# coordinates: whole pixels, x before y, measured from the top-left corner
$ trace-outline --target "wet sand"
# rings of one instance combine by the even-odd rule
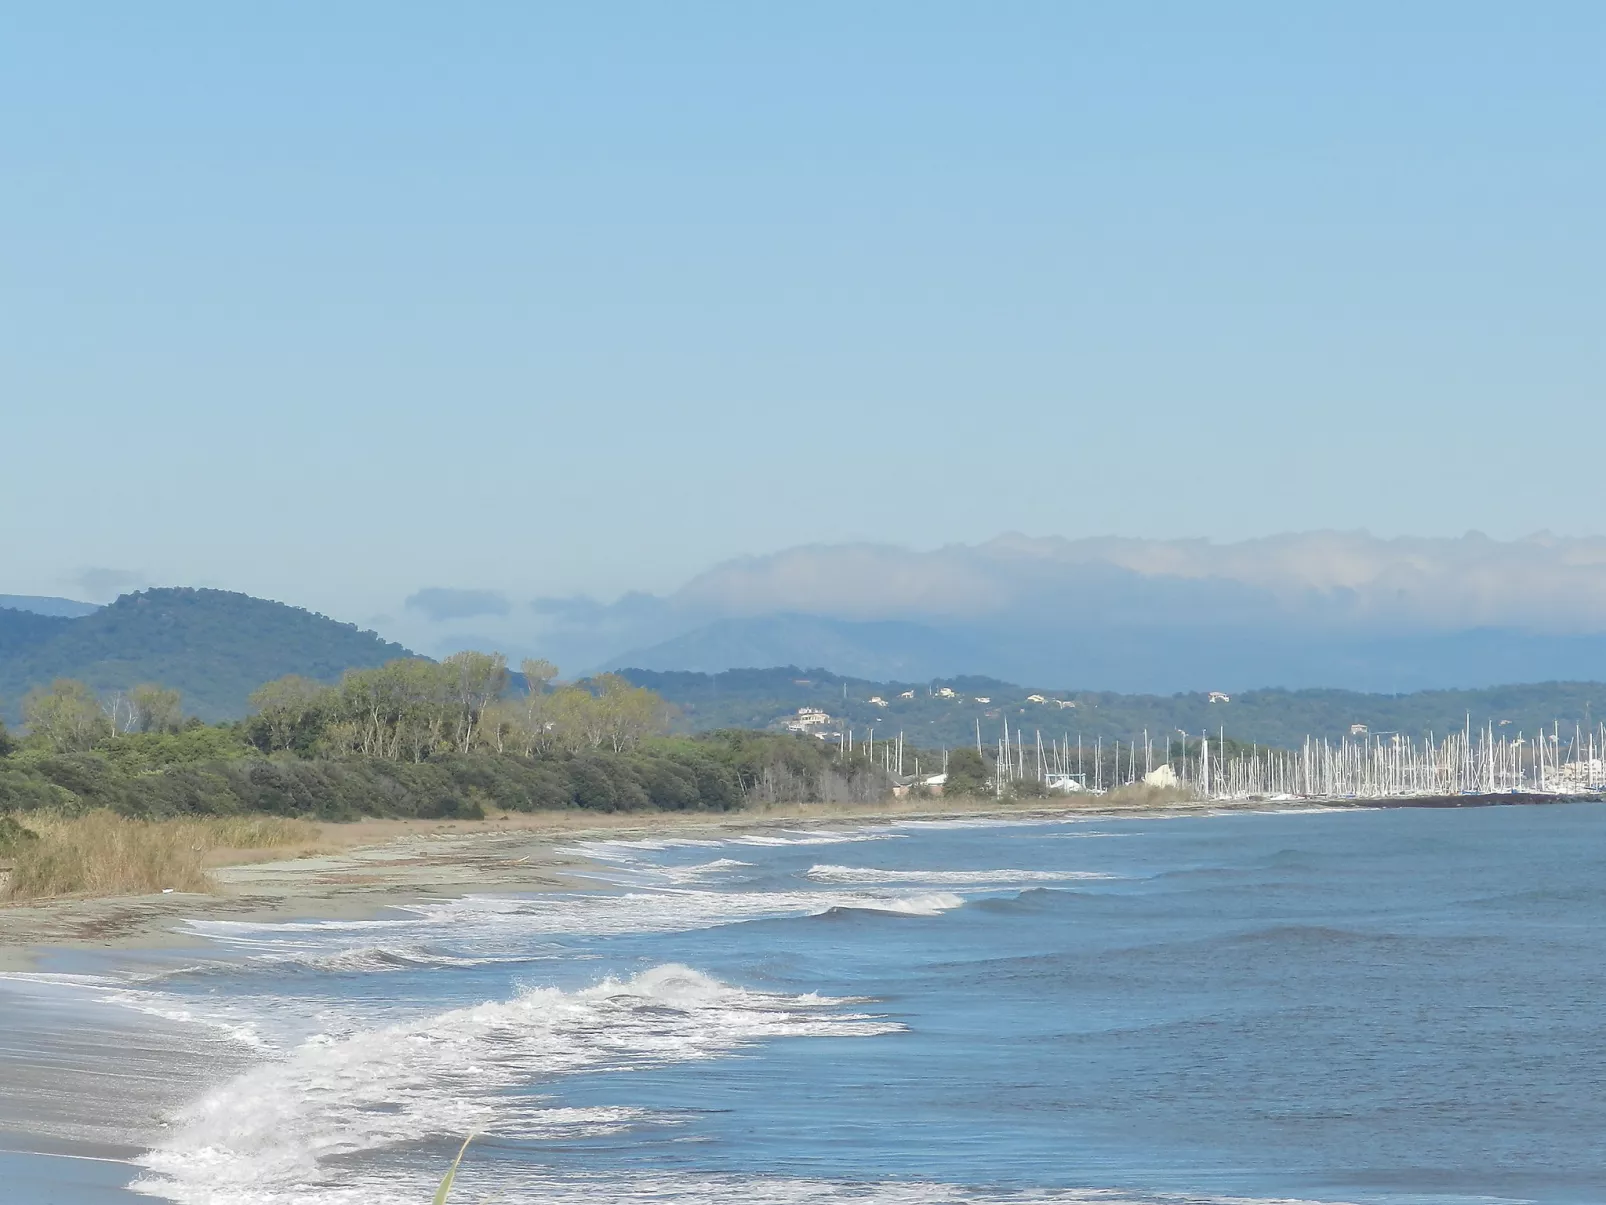
[[[28,1205],[130,1205],[134,1202],[152,1202],[153,1198],[129,1191],[126,1187],[137,1168],[122,1160],[94,1155],[72,1154],[42,1154],[27,1150],[0,1147],[0,1182],[6,1185],[7,1200]],[[25,1142],[36,1141],[29,1137],[18,1140]]]

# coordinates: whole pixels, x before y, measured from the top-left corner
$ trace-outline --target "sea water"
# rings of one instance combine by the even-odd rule
[[[100,1035],[95,1074],[12,1080],[9,1147],[35,1150],[91,1137],[124,1162],[56,1172],[12,1162],[15,1201],[100,1202],[111,1180],[133,1186],[123,1200],[208,1205],[399,1205],[425,1202],[465,1136],[473,1135],[453,1201],[822,1205],[837,1202],[1359,1202],[1383,1204],[1606,1200],[1606,805],[1404,809],[1010,822],[945,821],[711,838],[586,843],[600,891],[426,902],[367,921],[190,922],[207,946],[124,963],[64,964],[0,981],[0,1017],[54,1018],[0,1062],[40,1061],[40,1045]]]

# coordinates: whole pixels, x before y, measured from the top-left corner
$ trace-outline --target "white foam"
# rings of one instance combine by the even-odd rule
[[[121,981],[108,976],[84,974],[29,972],[0,972],[0,982],[43,986],[92,987],[115,985]]]
[[[126,989],[111,992],[102,997],[103,1001],[149,1016],[186,1025],[204,1027],[246,1048],[261,1051],[271,1050],[274,1044],[262,1034],[257,1017],[247,1012],[248,1005],[236,1000],[220,1003],[208,1001],[210,1008],[182,997],[154,992]]]
[[[1094,817],[1055,813],[1019,816],[984,815],[973,817],[956,817],[940,819],[923,819],[902,821],[886,826],[888,829],[907,830],[937,830],[1003,829],[1023,827],[1039,827],[1090,822]]]
[[[339,1040],[314,1037],[281,1061],[263,1064],[208,1094],[174,1118],[171,1137],[139,1160],[150,1172],[135,1187],[187,1205],[243,1205],[248,1202],[323,1202],[389,1199],[370,1186],[341,1184],[351,1166],[330,1160],[432,1139],[483,1132],[528,1139],[573,1138],[611,1132],[647,1116],[637,1110],[555,1108],[544,1098],[519,1092],[561,1075],[598,1070],[624,1070],[721,1056],[764,1038],[787,1036],[872,1036],[894,1032],[901,1027],[876,1016],[843,1011],[849,1002],[812,996],[790,997],[734,987],[674,964],[573,992],[537,987],[507,1001],[487,1003]]]
[[[743,833],[717,839],[667,838],[628,840],[602,840],[582,842],[557,852],[606,861],[637,862],[641,854],[685,848],[714,848],[733,845],[774,847],[823,845],[851,843],[888,839],[898,835],[882,827],[850,830],[779,830]]]
[[[132,974],[128,982],[153,985],[180,978],[218,974],[239,975],[259,971],[278,973],[289,970],[321,971],[335,973],[369,973],[421,969],[460,969],[525,962],[562,953],[556,946],[519,956],[458,956],[419,945],[396,944],[360,944],[329,949],[327,944],[290,940],[290,950],[255,954],[245,958],[200,962],[165,970]],[[254,944],[243,936],[234,939],[237,944]]]
[[[499,1160],[494,1168],[475,1162],[472,1146],[457,1184],[462,1193],[476,1191],[475,1201],[516,1202],[520,1205],[794,1205],[1090,1205],[1346,1205],[1342,1202],[1284,1198],[1268,1199],[1192,1193],[1148,1193],[1094,1188],[1004,1189],[973,1187],[927,1180],[856,1182],[796,1177],[703,1174],[669,1171],[565,1176],[543,1166],[518,1167]],[[395,1168],[362,1176],[359,1183],[309,1186],[309,1191],[292,1197],[273,1186],[226,1191],[206,1199],[209,1205],[415,1205],[430,1198],[433,1177],[450,1158],[449,1152],[432,1168]],[[1484,1205],[1515,1205],[1519,1202],[1478,1197]]]
[[[974,871],[892,870],[824,864],[816,864],[807,873],[807,877],[816,882],[878,884],[917,883],[939,885],[978,886],[1108,879],[1116,876],[1096,872],[1076,871],[1039,871],[1008,869]]]
[[[752,867],[753,863],[731,858],[720,858],[709,862],[685,867],[664,867],[662,873],[674,882],[690,882],[709,878],[735,870]]]
[[[634,849],[600,849],[589,846],[580,846],[567,851],[573,854],[582,854],[595,862],[605,863],[609,868],[603,871],[570,871],[577,877],[590,878],[623,887],[647,887],[704,881],[728,871],[750,867],[752,863],[728,857],[686,866],[666,865],[646,860]]]
[[[813,915],[842,907],[904,912],[907,893],[869,890],[802,889],[773,891],[711,890],[689,885],[605,894],[548,894],[519,899],[474,896],[402,906],[403,919],[359,922],[283,922],[256,925],[248,922],[186,921],[190,931],[238,947],[283,955],[295,950],[309,956],[331,956],[338,951],[374,947],[376,935],[386,935],[380,946],[420,945],[435,949],[472,948],[475,958],[530,958],[533,941],[548,938],[684,932],[744,921]]]
[[[252,940],[264,934],[281,934],[291,936],[299,934],[316,935],[343,933],[381,932],[395,929],[407,922],[394,919],[356,920],[305,920],[274,922],[261,922],[195,919],[183,920],[181,927],[194,933],[217,941]]]
[[[459,969],[528,961],[528,957],[506,956],[458,956],[437,952],[419,946],[378,944],[358,946],[326,953],[301,952],[288,954],[264,954],[253,957],[250,964],[266,967],[293,967],[332,972],[375,972],[426,968]]]
[[[820,830],[805,831],[785,830],[775,833],[751,833],[730,838],[730,844],[775,847],[829,845],[890,839],[899,835],[884,829],[866,829],[850,831]]]
[[[641,853],[658,852],[682,848],[717,848],[725,843],[719,839],[683,839],[665,838],[659,839],[583,841],[557,850],[557,854],[587,858],[595,860],[633,863],[639,861]]]
[[[885,912],[898,915],[921,916],[935,916],[963,906],[964,901],[960,896],[945,892],[932,892],[923,894],[846,906],[861,910]]]

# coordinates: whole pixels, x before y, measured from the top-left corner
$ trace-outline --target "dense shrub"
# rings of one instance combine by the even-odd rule
[[[356,758],[316,760],[255,755],[134,770],[144,760],[82,752],[0,761],[0,811],[106,808],[128,817],[224,816],[250,812],[328,820],[375,816],[435,818],[483,816],[487,807],[524,811],[576,808],[599,811],[731,809],[744,800],[737,771],[713,758],[676,749],[622,754],[594,753],[531,758],[475,752],[415,764]]]
[[[977,750],[965,746],[950,751],[947,767],[947,781],[943,793],[954,796],[983,794],[987,789],[988,767],[982,756]]]
[[[15,759],[0,760],[0,812],[28,811],[43,808],[72,809],[77,801],[74,795],[54,783],[34,767],[16,764]]]
[[[224,817],[248,813],[327,820],[380,816],[432,818],[484,816],[487,807],[518,811],[578,809],[606,812],[649,810],[731,810],[751,800],[850,802],[878,799],[889,785],[885,773],[862,759],[842,761],[834,748],[805,737],[734,731],[698,737],[648,740],[629,750],[554,751],[533,757],[485,751],[437,754],[419,762],[358,756],[302,756],[286,751],[267,756],[248,742],[244,726],[223,725],[113,737],[91,751],[59,752],[32,744],[0,760],[0,812],[28,812],[48,808],[75,814],[99,808],[136,818]]]

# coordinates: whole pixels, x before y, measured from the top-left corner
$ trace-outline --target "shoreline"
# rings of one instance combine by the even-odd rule
[[[875,804],[777,804],[725,812],[505,813],[482,820],[374,820],[319,824],[320,840],[312,849],[243,851],[209,870],[219,887],[216,892],[100,897],[73,896],[0,904],[0,974],[32,971],[47,952],[176,949],[207,946],[206,940],[177,928],[186,919],[259,921],[370,919],[390,907],[480,894],[599,890],[601,886],[590,874],[597,864],[563,848],[584,841],[735,835],[777,828],[804,828],[961,819],[1032,819],[1207,815],[1242,812],[1429,807],[1437,808],[1582,801],[1501,796],[1372,799],[1195,801],[1101,796],[1079,800],[1006,804],[992,799],[904,799]]]
[[[375,820],[321,824],[318,848],[301,852],[259,851],[211,868],[217,892],[101,897],[68,897],[0,904],[0,973],[31,972],[48,952],[179,949],[209,944],[177,928],[186,919],[258,921],[370,919],[389,907],[482,894],[597,890],[601,885],[588,875],[596,864],[563,848],[582,841],[735,835],[780,828],[848,826],[929,820],[1174,815],[1266,810],[1267,801],[1213,802],[1136,800],[1126,803],[1101,798],[1084,802],[1003,804],[991,799],[890,801],[879,805],[801,804],[768,806],[729,812],[577,813],[509,813],[482,820]],[[1298,806],[1319,809],[1333,806],[1312,801]]]

